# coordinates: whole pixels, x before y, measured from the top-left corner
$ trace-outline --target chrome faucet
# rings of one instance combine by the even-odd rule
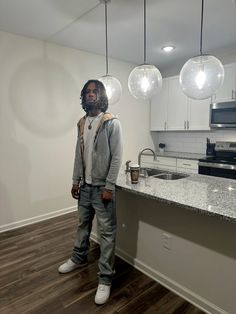
[[[150,148],[147,148],[143,149],[143,150],[139,152],[138,157],[138,163],[141,169],[141,157],[143,153],[143,152],[148,150],[152,152],[153,154],[153,160],[156,160],[156,156],[154,151]]]

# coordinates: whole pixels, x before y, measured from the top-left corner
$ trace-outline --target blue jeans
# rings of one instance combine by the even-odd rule
[[[113,194],[113,200],[105,203],[101,199],[101,194],[104,187],[85,184],[85,185],[80,188],[80,197],[78,210],[79,216],[79,222],[74,247],[71,258],[73,262],[79,264],[87,262],[87,257],[89,249],[89,239],[92,227],[92,223],[95,213],[97,218],[98,229],[100,237],[100,257],[98,262],[99,270],[98,277],[99,275],[99,283],[110,285],[112,281],[112,276],[114,272],[113,268],[114,264],[115,250],[116,226],[116,215],[114,199],[115,199]]]

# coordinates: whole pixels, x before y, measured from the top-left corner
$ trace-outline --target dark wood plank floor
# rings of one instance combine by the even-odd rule
[[[97,286],[97,261],[99,254],[99,246],[92,241],[89,257],[89,265],[71,273],[62,275],[57,272],[57,267],[70,256],[78,218],[74,212],[69,214],[0,234],[0,313],[15,314],[29,313],[34,314],[51,313],[90,313],[130,313],[191,314],[203,314],[203,312],[137,270],[119,258],[116,258],[116,275],[113,283],[111,296],[107,304],[100,306],[94,305],[94,297]]]

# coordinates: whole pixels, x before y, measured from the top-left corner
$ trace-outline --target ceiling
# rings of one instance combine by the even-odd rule
[[[0,30],[26,36],[49,41],[69,47],[103,55],[105,54],[104,11],[104,5],[97,0],[0,0]],[[147,62],[154,64],[162,70],[199,53],[201,0],[147,0]],[[109,57],[137,64],[143,63],[143,0],[112,0],[108,5],[108,35]],[[234,0],[205,0],[203,39],[203,52],[213,54],[229,50],[236,49],[236,5]],[[172,44],[177,47],[172,53],[166,54],[160,49],[164,44]]]

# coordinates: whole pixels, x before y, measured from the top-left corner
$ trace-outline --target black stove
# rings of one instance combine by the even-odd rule
[[[236,156],[234,157],[215,156],[209,156],[205,158],[198,160],[202,162],[203,161],[211,163],[216,163],[229,164],[236,165]]]
[[[236,142],[216,142],[214,156],[208,156],[199,160],[199,174],[204,174],[214,176],[236,179]]]

